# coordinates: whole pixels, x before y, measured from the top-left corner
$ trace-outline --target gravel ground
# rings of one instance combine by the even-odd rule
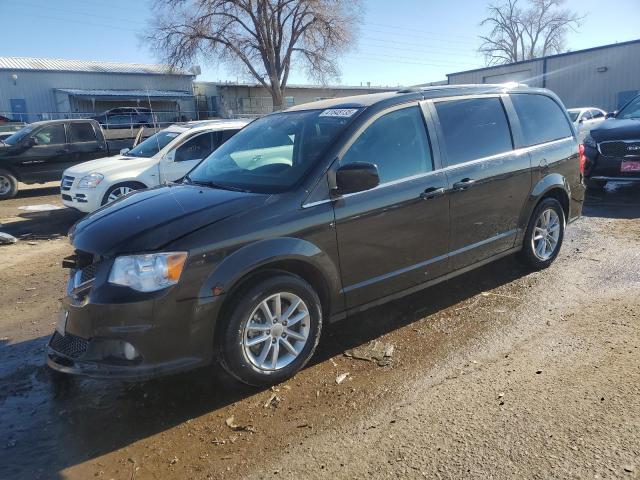
[[[448,282],[327,328],[315,362],[293,379],[267,391],[240,386],[213,367],[183,375],[137,384],[76,379],[66,382],[53,381],[43,363],[43,347],[53,328],[65,282],[59,260],[72,250],[63,234],[80,215],[67,209],[35,214],[22,211],[19,206],[58,202],[54,188],[22,193],[17,199],[0,203],[0,230],[24,237],[17,245],[0,247],[3,312],[0,328],[0,478],[137,479],[182,478],[640,478],[640,191],[629,186],[615,185],[603,194],[590,195],[584,217],[569,228],[560,259],[545,272],[529,273],[510,257]],[[391,354],[380,361],[358,360],[370,350]],[[245,430],[233,431],[226,423],[230,417]],[[339,385],[336,378],[349,374]]]

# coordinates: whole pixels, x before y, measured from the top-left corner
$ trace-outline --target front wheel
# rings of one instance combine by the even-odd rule
[[[0,200],[12,198],[17,194],[18,190],[18,182],[14,175],[8,171],[0,169]]]
[[[554,198],[545,198],[538,205],[534,211],[529,222],[527,230],[525,234],[522,252],[521,252],[523,260],[534,269],[538,270],[546,268],[554,261],[560,250],[563,241],[565,226],[565,218],[563,209],[559,202]]]
[[[322,310],[318,295],[308,283],[299,277],[287,274],[276,274],[276,276],[257,283],[233,299],[234,307],[229,317],[219,320],[227,322],[219,341],[221,364],[230,374],[242,382],[255,386],[264,386],[274,384],[288,379],[305,366],[312,356],[320,339],[322,320]]]
[[[137,190],[144,189],[145,186],[132,182],[127,183],[117,184],[108,189],[102,200],[101,205],[105,205],[114,201],[121,197],[130,193]]]

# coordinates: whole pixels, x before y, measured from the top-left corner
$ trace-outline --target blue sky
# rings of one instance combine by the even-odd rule
[[[342,76],[339,83],[353,85],[370,82],[374,85],[409,85],[443,79],[447,73],[483,66],[483,58],[476,53],[479,43],[478,36],[482,31],[479,24],[485,14],[488,2],[483,0],[364,0],[366,8],[359,40],[355,48],[341,60]],[[0,0],[3,39],[0,56],[25,56],[114,61],[147,62],[157,61],[149,47],[140,41],[138,35],[145,27],[151,13],[149,0]],[[588,14],[578,32],[569,33],[567,47],[574,50],[640,38],[640,0],[567,0],[566,5],[580,14]],[[213,61],[200,63],[203,71],[200,80],[247,80]],[[301,72],[294,72],[289,83],[309,83]]]

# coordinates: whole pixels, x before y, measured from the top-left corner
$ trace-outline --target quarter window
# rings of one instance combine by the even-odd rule
[[[366,162],[375,164],[378,168],[381,184],[433,170],[433,166],[428,137],[422,114],[418,105],[394,111],[384,115],[372,123],[355,141],[341,160],[342,165],[357,162]]]
[[[68,126],[70,127],[70,136],[72,142],[96,142],[96,136],[92,125],[88,123],[72,123]]]
[[[525,146],[529,146],[569,137],[573,135],[570,125],[563,111],[555,101],[545,95],[529,94],[512,94],[511,98],[520,122],[524,138]]]
[[[188,140],[179,147],[177,148],[174,159],[175,162],[194,160],[202,160],[210,154],[212,150],[212,133],[204,133]]]
[[[598,110],[591,110],[592,117],[593,119],[604,118],[604,113]]]
[[[502,103],[499,98],[476,98],[437,102],[435,106],[443,133],[448,165],[454,165],[477,159],[511,151],[513,147],[510,129]]]

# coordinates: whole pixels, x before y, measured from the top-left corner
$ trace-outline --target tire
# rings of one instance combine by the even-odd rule
[[[139,183],[133,182],[126,182],[124,183],[116,184],[110,187],[105,194],[102,200],[101,205],[103,206],[114,201],[118,198],[132,191],[141,190],[147,187]],[[114,198],[110,199],[109,197],[113,194],[119,190],[122,192]]]
[[[557,256],[561,248],[564,236],[565,226],[565,218],[564,211],[560,203],[554,198],[547,197],[543,199],[536,207],[531,217],[525,234],[521,256],[523,260],[527,265],[535,270],[545,269],[551,265]],[[542,242],[544,249],[535,247],[541,247],[541,240],[534,240],[534,235],[538,238],[540,233],[544,234],[548,231],[548,242]],[[549,212],[549,223],[552,227],[551,228],[545,227],[545,221],[547,212]],[[553,228],[554,222],[554,218],[557,226],[557,230]],[[541,233],[539,227],[543,229]]]
[[[607,184],[607,180],[601,180],[589,179],[587,183],[587,187],[590,189],[595,190],[603,190]]]
[[[319,296],[308,283],[299,277],[288,274],[276,272],[274,276],[258,282],[241,291],[231,300],[233,307],[220,321],[226,322],[221,329],[218,341],[218,351],[223,368],[231,375],[243,383],[259,387],[271,385],[281,382],[291,377],[305,366],[313,355],[319,341],[322,327],[322,310]],[[266,300],[270,313],[276,313],[275,304],[279,296],[281,300],[281,321],[269,321],[262,306]],[[298,300],[302,300],[288,316],[289,322],[285,323],[287,311]],[[275,368],[273,361],[275,352],[277,352]],[[247,345],[249,341],[257,342],[253,346]],[[286,346],[285,341],[292,348],[296,355]],[[290,322],[298,317],[294,325]],[[265,338],[261,343],[256,341]]]
[[[15,197],[18,191],[18,181],[14,175],[10,172],[4,169],[0,169],[0,200],[3,200]]]

